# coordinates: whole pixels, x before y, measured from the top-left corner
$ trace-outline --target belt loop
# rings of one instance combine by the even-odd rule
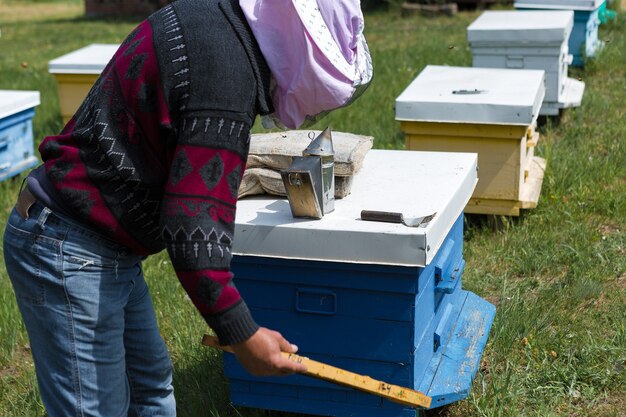
[[[49,215],[50,215],[51,211],[48,207],[43,207],[42,211],[41,211],[37,220],[37,226],[42,230],[43,230],[45,222],[46,222]]]

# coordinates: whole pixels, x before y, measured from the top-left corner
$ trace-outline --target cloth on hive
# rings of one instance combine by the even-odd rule
[[[320,131],[311,131],[295,130],[291,131],[252,135],[246,170],[239,189],[239,197],[264,193],[285,196],[286,192],[279,172],[289,167],[293,156],[301,156],[304,149],[310,144],[311,140],[319,135]],[[373,146],[373,137],[341,132],[332,132],[334,155],[335,183],[335,198],[342,198],[349,195],[353,176],[361,167],[364,157]]]
[[[286,196],[286,191],[279,171],[267,168],[250,168],[246,170],[239,188],[239,198],[251,195],[264,194],[269,194],[282,196]],[[335,198],[342,198],[348,195],[350,192],[353,176],[335,176]]]

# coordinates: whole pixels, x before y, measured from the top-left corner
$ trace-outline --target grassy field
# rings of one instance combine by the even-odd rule
[[[542,123],[539,154],[549,161],[539,206],[518,218],[471,216],[466,219],[464,287],[497,305],[497,315],[470,398],[429,414],[453,417],[495,416],[624,417],[626,413],[626,16],[622,11],[616,21],[600,27],[600,38],[607,42],[604,51],[584,68],[570,71],[571,75],[587,82],[582,106]],[[463,12],[451,18],[401,18],[396,10],[380,10],[366,13],[366,32],[375,64],[375,79],[369,91],[353,105],[330,116],[321,124],[331,124],[333,129],[375,136],[375,148],[402,149],[404,139],[394,118],[393,101],[427,64],[470,66],[472,62],[464,31],[480,12]],[[38,89],[43,97],[34,120],[36,142],[62,128],[55,82],[47,70],[47,61],[90,43],[118,43],[139,21],[95,20],[83,18],[82,1],[0,1],[0,89]],[[144,269],[151,285],[162,332],[173,356],[180,417],[257,416],[260,411],[233,407],[228,400],[227,382],[222,375],[220,354],[198,345],[206,326],[185,297],[164,254],[148,258]],[[0,417],[36,417],[45,415],[38,394],[27,339],[4,267],[0,261]],[[5,223],[21,183],[23,176],[0,183],[0,229]]]

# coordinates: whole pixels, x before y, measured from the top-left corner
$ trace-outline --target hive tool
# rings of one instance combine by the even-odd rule
[[[405,217],[402,213],[396,212],[376,211],[370,210],[361,210],[361,220],[368,221],[386,222],[393,223],[400,223],[410,227],[426,227],[431,220],[436,216],[436,212],[429,215],[413,217]]]

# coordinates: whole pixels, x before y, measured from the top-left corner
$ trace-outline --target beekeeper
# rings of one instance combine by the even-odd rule
[[[86,416],[172,416],[176,414],[170,357],[159,332],[151,297],[142,272],[142,259],[166,248],[181,283],[197,309],[223,344],[232,345],[240,363],[254,375],[282,375],[304,371],[303,366],[284,359],[280,353],[298,350],[278,332],[258,326],[234,284],[230,267],[238,186],[244,171],[252,126],[258,114],[267,122],[293,128],[304,126],[330,110],[347,105],[363,91],[372,77],[371,61],[363,35],[363,18],[358,1],[315,0],[179,0],[151,15],[125,39],[73,117],[58,135],[45,137],[39,149],[43,164],[31,172],[19,196],[4,233],[4,259],[28,334],[43,403],[50,417]]]

